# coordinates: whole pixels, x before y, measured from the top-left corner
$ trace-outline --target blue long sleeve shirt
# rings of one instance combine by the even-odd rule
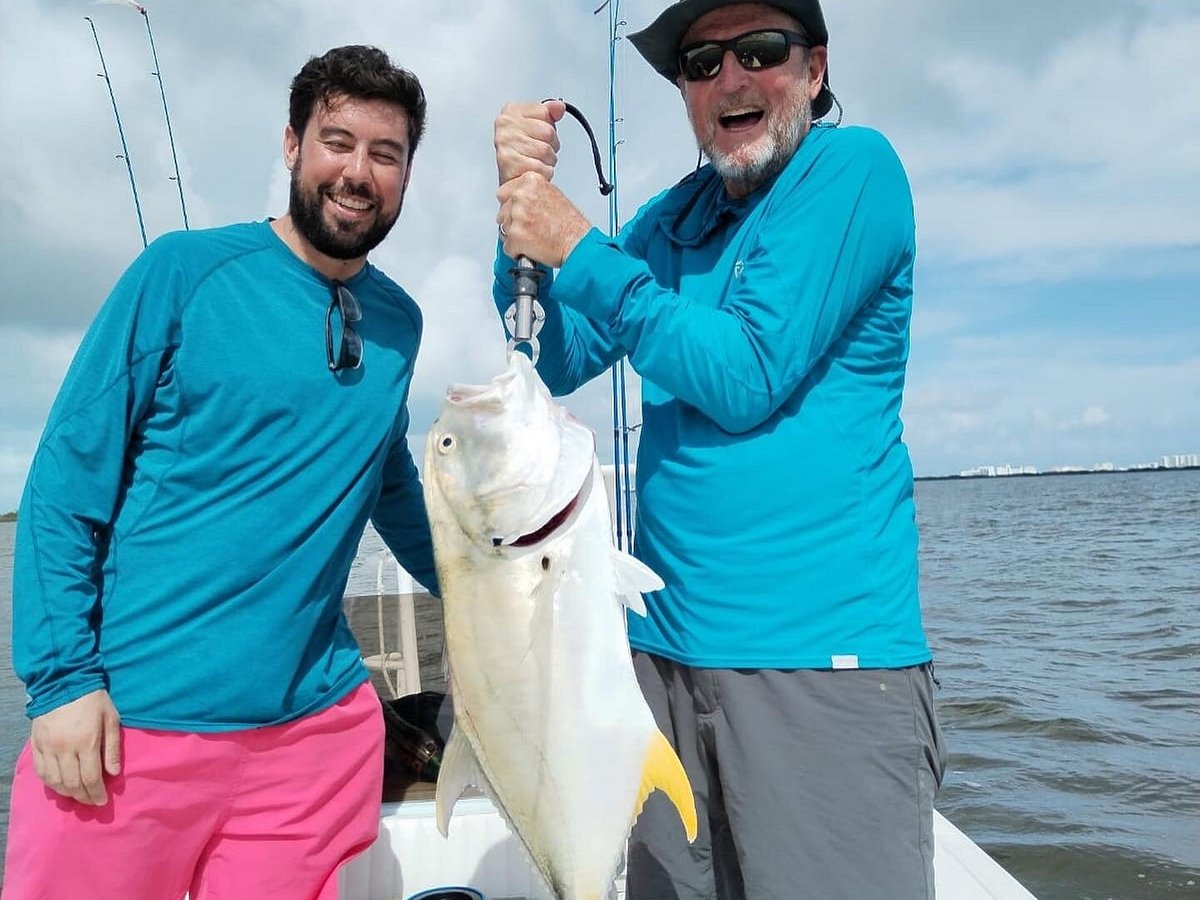
[[[330,706],[368,677],[341,607],[344,585],[368,516],[405,567],[422,583],[436,590],[430,538],[418,477],[406,441],[406,400],[421,332],[420,312],[406,292],[369,264],[347,283],[362,308],[363,363],[359,369],[333,373],[327,368],[325,331],[332,284],[291,252],[265,222],[162,236],[123,275],[86,334],[53,406],[30,470],[18,517],[14,566],[13,665],[27,689],[27,714],[32,718],[99,688],[107,688],[125,725],[166,730],[221,731],[284,722]]]
[[[666,587],[647,599],[648,617],[629,616],[631,646],[697,667],[804,668],[900,667],[928,661],[917,590],[917,544],[912,471],[899,415],[907,359],[915,244],[912,199],[901,164],[885,138],[870,129],[815,127],[779,175],[747,198],[732,199],[709,166],[647,203],[613,240],[594,229],[573,249],[548,291],[538,370],[555,395],[567,394],[626,354],[642,379],[642,424],[637,467],[637,555],[664,578]],[[510,260],[498,255],[494,298],[501,311],[511,302]]]

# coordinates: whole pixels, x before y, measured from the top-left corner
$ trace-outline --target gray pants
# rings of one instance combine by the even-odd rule
[[[698,840],[688,846],[676,810],[661,792],[652,793],[630,836],[626,898],[633,900],[920,900],[934,897],[932,808],[946,760],[934,705],[930,666],[891,670],[742,670],[693,668],[644,653],[633,654],[639,681],[660,728],[676,748],[695,792],[699,822]]]

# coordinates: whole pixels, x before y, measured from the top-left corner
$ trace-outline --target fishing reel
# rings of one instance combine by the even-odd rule
[[[538,300],[541,280],[546,273],[526,256],[518,256],[514,267],[508,271],[514,282],[514,302],[504,313],[504,323],[511,337],[507,345],[507,351],[511,354],[522,343],[529,347],[531,360],[535,365],[538,359],[540,347],[537,337],[544,323],[545,311]],[[586,132],[590,142],[601,195],[606,196],[614,190],[614,185],[606,180],[602,166],[600,151],[593,130],[585,117],[577,107],[564,101],[565,111],[578,121]]]

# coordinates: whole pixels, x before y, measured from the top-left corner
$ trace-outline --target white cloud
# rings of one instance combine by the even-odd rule
[[[15,509],[29,464],[41,433],[43,422],[83,333],[52,333],[0,325],[0,409],[4,410],[0,424],[0,513]]]
[[[1180,269],[1200,244],[1200,105],[1200,71],[1193,62],[1200,17],[1192,0],[1095,4],[1089,0],[1015,0],[1001,7],[950,0],[862,0],[854,4],[828,2],[833,83],[851,121],[879,126],[894,140],[912,176],[920,224],[921,271],[954,274],[957,296],[974,296],[985,283],[1068,281],[1081,273],[1154,279]],[[218,0],[201,4],[150,4],[189,214],[194,228],[279,214],[286,208],[287,175],[279,158],[289,81],[305,58],[341,43],[374,43],[422,77],[431,107],[401,222],[372,259],[416,296],[426,316],[426,337],[412,396],[414,429],[427,428],[448,382],[486,380],[501,364],[504,343],[490,300],[495,205],[490,123],[504,100],[564,96],[585,111],[604,142],[608,109],[607,20],[591,3],[496,2],[463,6],[384,0],[339,4],[307,0],[262,4]],[[181,224],[178,196],[142,19],[128,9],[63,0],[0,3],[0,148],[10,172],[0,187],[0,507],[11,506],[66,362],[106,293],[141,245],[109,100],[84,14],[96,20],[118,100],[150,237]],[[922,300],[920,279],[913,333],[915,361],[905,414],[919,472],[987,462],[1002,452],[1056,464],[1100,440],[1122,459],[1190,451],[1200,387],[1194,362],[1161,363],[1156,344],[1126,344],[1117,363],[1087,344],[1035,352],[999,333],[991,343],[965,343],[978,306]],[[692,168],[696,153],[677,94],[622,39],[616,47],[620,219]],[[558,183],[605,230],[609,207],[597,194],[584,132],[570,121],[563,126]],[[568,402],[597,431],[602,457],[611,445],[610,380],[602,377]],[[629,0],[620,6],[629,30],[645,23],[662,7],[658,0]]]
[[[939,368],[937,379],[910,385],[904,405],[905,436],[919,474],[947,474],[982,464],[1031,464],[1046,468],[1062,464],[1090,464],[1106,458],[1122,464],[1150,463],[1169,448],[1193,447],[1200,436],[1194,423],[1200,393],[1200,354],[1171,362],[1143,361],[1147,355],[1141,341],[1112,339],[1097,346],[1091,340],[1016,339],[1009,337],[957,341]]]
[[[1200,69],[1194,64],[1194,47],[1200,39],[1200,13],[1186,19],[1146,24],[1134,30],[1101,21],[1063,39],[1046,60],[1033,64],[1017,55],[997,60],[954,53],[939,55],[928,64],[959,114],[947,124],[902,136],[916,192],[926,261],[1005,261],[1019,278],[1097,272],[1112,265],[1114,252],[1200,246],[1200,104],[1179,103],[1181,97],[1200,96]]]
[[[1103,407],[1093,404],[1084,409],[1079,420],[1080,424],[1087,427],[1092,427],[1101,426],[1110,421],[1111,416]]]
[[[918,303],[914,307],[910,329],[910,336],[913,344],[943,336],[955,334],[971,323],[971,317],[969,311],[942,306],[934,306]]]

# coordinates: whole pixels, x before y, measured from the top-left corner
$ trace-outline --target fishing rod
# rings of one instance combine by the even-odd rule
[[[633,543],[632,490],[629,477],[629,434],[639,426],[628,426],[626,367],[624,356],[611,369],[612,386],[615,518],[617,547],[625,550]],[[599,148],[594,133],[586,119],[578,109],[565,101],[565,111],[577,119],[585,130],[590,141],[601,194],[609,200],[609,234],[614,237],[619,229],[619,205],[616,187],[617,147],[616,127],[621,120],[616,115],[615,71],[618,30],[627,24],[620,16],[620,0],[606,0],[592,14],[598,14],[607,8],[609,12],[609,85],[608,150],[610,181],[605,179]],[[512,337],[507,346],[511,353],[519,343],[530,347],[532,362],[537,363],[539,348],[537,336],[544,322],[544,311],[538,301],[540,281],[545,273],[526,257],[518,256],[515,266],[508,271],[514,282],[514,301],[504,315],[504,320]]]
[[[84,18],[90,25],[103,72],[96,74],[104,79],[107,86],[123,153],[117,157],[125,161],[143,245],[144,249],[147,245],[147,238],[132,165],[118,109],[112,84],[105,61],[94,22],[90,17],[86,16]]]
[[[617,548],[631,550],[633,534],[632,488],[630,476],[629,434],[637,428],[628,424],[626,361],[624,356],[613,365],[610,375],[611,379],[613,423],[614,493],[614,510]],[[627,24],[621,17],[619,0],[608,0],[593,12],[597,15],[607,7],[609,22],[608,36],[609,50],[609,111],[608,130],[609,172],[613,190],[608,194],[609,206],[609,235],[615,237],[620,227],[618,184],[617,148],[622,142],[617,139],[617,125],[623,121],[617,115],[616,80],[616,55],[620,28]]]
[[[131,2],[131,6],[142,15],[145,23],[155,70],[151,73],[156,77],[160,91],[161,100],[175,174],[171,179],[175,182],[177,187],[185,231],[190,229],[173,135],[166,96],[148,11],[145,6]]]

